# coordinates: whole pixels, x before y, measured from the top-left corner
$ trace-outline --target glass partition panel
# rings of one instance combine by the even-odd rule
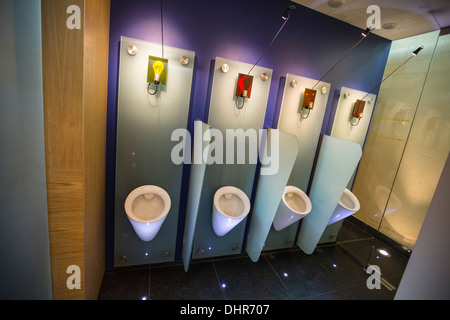
[[[385,74],[389,74],[410,56],[411,52],[419,46],[424,45],[423,50],[382,84],[367,139],[360,167],[355,180],[353,191],[360,201],[361,209],[352,219],[344,222],[339,239],[338,244],[364,266],[371,264],[379,266],[382,274],[390,281],[393,289],[398,285],[409,255],[413,249],[450,149],[450,117],[448,88],[450,64],[449,48],[449,35],[440,35],[437,31],[392,42]]]
[[[191,170],[189,182],[189,189],[186,216],[185,228],[183,241],[182,258],[184,264],[184,268],[187,273],[191,259],[193,243],[199,208],[200,198],[204,180],[206,168],[206,161],[198,161],[203,158],[204,149],[208,152],[209,143],[203,139],[206,130],[210,128],[208,125],[196,119],[194,126],[194,133],[193,156],[194,160],[191,165]]]
[[[248,235],[246,250],[253,262],[258,261],[261,252],[264,247],[268,233],[273,228],[272,224],[282,197],[298,153],[298,139],[293,135],[277,130],[268,128],[268,139],[273,140],[269,143],[266,138],[265,144],[265,148],[270,150],[270,146],[279,148],[279,154],[278,169],[275,174],[267,175],[260,175],[257,188],[251,222]],[[263,158],[262,163],[263,168],[267,162],[268,163],[267,159]],[[266,157],[266,151],[263,156]]]
[[[450,115],[449,106],[450,98],[448,90],[450,79],[450,35],[446,35],[439,38],[430,68],[427,77],[408,140],[389,199],[380,228],[380,232],[411,250],[413,249],[442,171],[450,149]]]
[[[305,253],[310,254],[313,252],[330,220],[347,184],[358,164],[362,153],[361,147],[357,143],[350,141],[323,135],[318,158],[316,166],[309,196],[312,204],[312,211],[303,219],[298,236],[297,244]]]
[[[398,169],[413,121],[434,49],[438,33],[427,34],[393,42],[385,71],[385,76],[390,73],[411,55],[412,51],[420,44],[424,44],[425,48],[419,55],[410,61],[395,73],[381,85],[377,103],[366,141],[364,152],[353,189],[361,204],[361,210],[355,216],[377,230],[385,207]]]
[[[115,222],[114,265],[118,266],[170,261],[174,259],[176,242],[178,216],[183,165],[173,163],[171,156],[172,148],[181,142],[170,140],[175,129],[186,129],[190,102],[194,60],[194,52],[186,50],[164,46],[164,58],[169,60],[165,66],[167,74],[166,85],[161,85],[155,94],[154,84],[148,87],[147,78],[149,66],[149,57],[161,57],[161,45],[130,38],[121,37],[118,100],[115,201]],[[132,190],[143,185],[155,185],[161,187],[169,194],[171,201],[170,210],[156,237],[148,242],[144,242],[137,236],[128,220],[124,207],[125,200]]]

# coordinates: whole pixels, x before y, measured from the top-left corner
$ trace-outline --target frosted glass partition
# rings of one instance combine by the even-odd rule
[[[362,154],[362,149],[357,143],[350,141],[323,135],[320,148],[319,155],[316,166],[309,196],[312,204],[312,210],[303,220],[298,237],[297,244],[305,253],[310,254],[314,251],[345,189],[347,184],[359,162]]]
[[[167,83],[154,95],[150,95],[147,90],[147,76],[149,56],[161,56],[161,45],[130,38],[121,37],[118,100],[117,135],[115,202],[115,227],[114,266],[131,265],[174,260],[180,195],[183,166],[173,163],[171,157],[172,148],[180,142],[171,140],[172,132],[176,129],[185,129],[187,125],[194,60],[194,52],[186,50],[164,46],[164,58],[168,59],[167,70]],[[131,191],[142,185],[156,185],[164,189],[171,197],[171,208],[157,236],[149,242],[140,241],[127,218],[124,208],[124,202]],[[137,54],[133,55],[128,52],[130,46],[135,46]],[[180,56],[189,59],[187,64],[181,64]]]
[[[303,120],[298,112],[302,102],[305,88],[311,88],[318,82],[316,80],[291,74],[287,74],[286,79],[278,124],[278,129],[296,136],[298,140],[299,151],[291,174],[287,184],[297,187],[306,192],[309,182],[319,139],[331,85],[325,82],[319,82],[314,88],[317,92],[314,108],[310,112],[309,117]],[[288,247],[292,247],[296,236],[299,222],[297,222],[278,232],[272,227],[267,238],[265,248],[267,250]]]
[[[233,186],[240,189],[251,199],[256,168],[256,162],[250,161],[250,154],[258,153],[259,129],[263,128],[265,114],[272,75],[272,69],[256,66],[251,73],[254,77],[252,87],[251,98],[246,101],[242,109],[237,109],[235,95],[238,77],[239,73],[247,74],[253,65],[223,58],[217,57],[215,62],[208,123],[213,131],[218,130],[223,138],[223,143],[228,145],[234,141],[234,158],[226,159],[228,154],[224,152],[222,157],[218,156],[218,149],[222,147],[218,140],[214,140],[211,145],[211,149],[215,149],[215,156],[211,160],[215,162],[208,165],[202,191],[192,254],[193,259],[214,256],[236,254],[241,252],[247,217],[223,237],[217,236],[214,232],[211,221],[213,198],[216,191],[223,186]],[[245,140],[246,155],[244,164],[238,164],[238,156],[243,150],[235,137],[227,138],[226,133],[227,128],[229,133],[234,133],[236,129],[243,129],[248,136]],[[228,72],[223,72],[221,67],[225,64],[224,69]],[[238,106],[241,107],[241,101],[238,101]]]
[[[364,143],[368,128],[371,120],[373,108],[375,104],[376,96],[375,94],[368,94],[365,92],[353,89],[342,87],[341,90],[336,112],[331,133],[331,136],[356,142],[362,147]],[[352,117],[353,108],[357,99],[365,101],[363,116],[357,125],[352,125],[350,121]],[[354,119],[353,124],[358,123]]]
[[[299,148],[296,136],[274,129],[268,128],[268,139],[274,139],[279,141],[279,169],[277,173],[272,175],[260,175],[253,210],[246,247],[246,250],[253,262],[258,260],[265,243],[268,234],[271,227],[286,185],[292,170]],[[265,145],[266,150],[270,146],[274,145],[273,141],[269,143],[266,138]],[[267,153],[265,151],[261,166],[264,168],[264,164],[268,162],[265,157]]]
[[[183,241],[182,258],[185,271],[187,272],[189,268],[189,264],[191,260],[193,243],[195,230],[199,209],[200,198],[206,170],[206,162],[202,160],[203,161],[193,161],[191,167],[188,198],[186,216],[185,228]],[[195,159],[203,159],[203,154],[204,152],[208,153],[209,147],[209,142],[203,139],[206,130],[210,128],[208,125],[196,119],[194,126],[194,132],[193,157]]]

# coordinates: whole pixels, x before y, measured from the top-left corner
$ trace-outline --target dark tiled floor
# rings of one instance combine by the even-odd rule
[[[388,245],[378,240],[375,240],[373,236],[346,220],[345,219],[339,236],[338,245],[340,247],[355,260],[360,262],[363,265],[375,265],[379,267],[383,278],[395,287],[399,286],[401,278],[406,267],[407,263],[406,251],[398,252]],[[382,249],[389,252],[390,256],[386,257],[379,253],[376,249]]]
[[[106,272],[99,296],[100,300],[122,299],[120,300],[139,299],[164,300],[289,300],[306,299],[310,300],[367,299],[393,299],[396,291],[390,291],[382,285],[380,290],[375,289],[369,290],[366,284],[369,275],[337,245],[319,246],[312,255],[307,255],[297,248],[262,254],[258,262],[254,263],[245,255],[215,258],[201,261],[192,261],[188,273],[185,272],[181,263],[173,263],[162,265],[154,265],[123,269],[118,269]]]

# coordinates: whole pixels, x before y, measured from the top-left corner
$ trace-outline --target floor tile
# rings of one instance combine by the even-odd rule
[[[342,242],[343,241],[348,241],[362,239],[372,239],[373,237],[368,233],[363,230],[354,224],[345,220],[344,220],[340,231],[339,234],[338,241]]]
[[[336,300],[393,300],[396,290],[390,290],[385,286],[381,285],[380,289],[369,289],[367,281],[371,275],[366,273],[362,265],[355,260],[355,254],[367,253],[367,240],[353,240],[345,243],[350,245],[344,248],[342,243],[318,246],[311,255],[307,255],[298,247],[262,253],[260,259],[255,263],[246,255],[229,256],[191,262],[188,273],[184,271],[182,263],[178,262],[110,271],[105,273],[99,296],[101,300],[116,299],[125,300],[129,299],[174,300]],[[382,257],[372,253],[372,258],[369,262],[380,267],[383,280],[386,280],[395,287],[399,285],[407,260],[393,252],[390,257]],[[382,244],[376,243],[375,252]]]
[[[120,270],[108,271],[105,273],[98,299],[101,300],[138,300],[147,299],[149,294],[149,274],[150,270],[147,266],[146,268],[136,268],[124,270]]]
[[[268,262],[264,258],[260,258],[255,264],[247,255],[243,257],[224,259],[213,262],[216,269],[224,295],[226,299],[243,300],[253,299],[260,300],[272,300],[270,299],[282,300],[290,298],[289,292],[281,280],[276,274]]]
[[[151,269],[150,284],[150,300],[211,300],[224,299],[212,262],[200,262],[189,265],[189,271],[185,272],[182,265],[155,267]]]
[[[395,295],[396,290],[392,291],[388,290],[385,286],[381,285],[379,289],[376,288],[370,289],[365,285],[360,285],[345,289],[349,292],[350,300],[393,300]]]
[[[377,241],[376,241],[369,260],[368,259],[368,263],[374,265],[378,265],[384,277],[402,275],[405,269],[407,264],[407,259],[399,255],[393,250],[387,246]],[[390,255],[386,257],[377,251],[377,249],[383,249],[387,251]]]
[[[314,255],[306,255],[300,250],[293,251],[284,251],[264,256],[269,262],[288,289],[293,299],[302,299],[323,293],[340,289],[337,282],[329,271],[325,269],[315,257]]]
[[[334,280],[340,288],[346,288],[358,285],[365,284],[368,276],[362,267],[351,258],[339,247],[335,245],[329,246],[319,247],[314,251],[315,259],[317,259],[323,268],[327,270],[332,276]]]

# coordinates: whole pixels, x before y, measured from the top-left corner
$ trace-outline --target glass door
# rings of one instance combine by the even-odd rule
[[[394,289],[399,283],[409,256],[413,249],[448,155],[450,147],[450,111],[448,107],[450,100],[446,87],[450,80],[450,35],[437,31],[400,40],[393,41],[385,72],[385,76],[399,66],[415,48],[423,44],[424,51],[401,68],[381,86],[377,103],[369,130],[361,162],[355,180],[352,191],[360,201],[361,209],[352,217],[344,220],[338,239],[338,245],[363,266],[374,265],[378,266],[383,277],[387,279]]]

